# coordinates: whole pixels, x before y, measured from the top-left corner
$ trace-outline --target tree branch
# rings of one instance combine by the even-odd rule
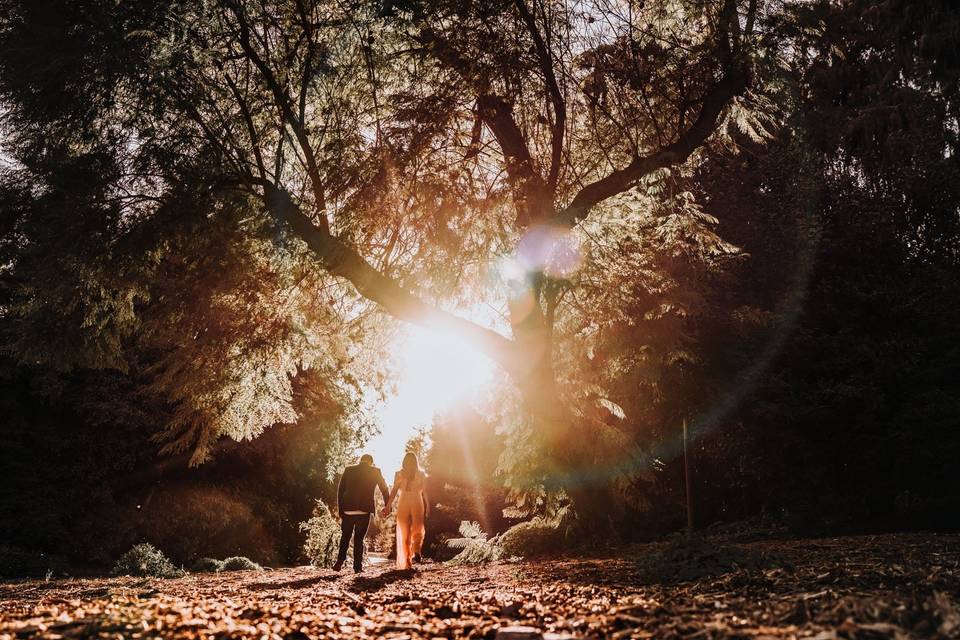
[[[583,187],[568,205],[554,216],[553,221],[558,224],[573,227],[586,217],[594,206],[606,199],[626,191],[641,178],[659,169],[684,162],[715,130],[720,116],[730,99],[744,90],[749,85],[749,75],[744,69],[736,68],[728,71],[704,97],[698,117],[689,128],[675,141],[666,147],[651,154],[635,158],[632,162],[622,169],[614,171],[605,177]]]
[[[283,119],[291,128],[304,155],[305,164],[316,202],[321,226],[328,229],[329,225],[326,215],[326,205],[322,181],[313,149],[303,123],[297,118],[292,109],[289,96],[281,86],[270,68],[253,47],[250,40],[250,29],[242,8],[236,7],[231,3],[230,7],[240,26],[239,43],[248,58],[256,66],[271,92]]]
[[[550,216],[553,203],[552,193],[547,184],[536,170],[524,136],[513,116],[512,106],[501,97],[487,93],[478,97],[478,112],[481,119],[492,131],[500,147],[504,157],[504,164],[510,185],[513,190],[517,212],[517,222],[520,227],[526,227],[532,222]]]
[[[491,129],[504,156],[504,165],[515,200],[518,226],[525,227],[534,221],[552,216],[553,200],[552,190],[536,170],[526,140],[513,115],[512,105],[502,98],[490,92],[490,78],[474,78],[468,72],[473,65],[430,28],[423,28],[416,39],[430,50],[435,59],[455,71],[478,92],[477,111],[480,120]]]
[[[537,27],[533,16],[528,9],[524,0],[514,0],[519,12],[531,36],[537,51],[538,60],[550,98],[554,108],[554,120],[551,124],[551,162],[547,182],[551,192],[555,189],[561,164],[563,143],[565,133],[566,115],[565,103],[556,78],[553,67],[553,58],[546,44]]]
[[[752,36],[754,27],[757,10],[757,0],[749,0],[744,34],[748,37]]]
[[[433,329],[449,330],[464,336],[513,376],[522,375],[524,370],[515,343],[497,332],[432,306],[399,285],[396,281],[377,270],[351,247],[324,229],[316,226],[292,199],[288,193],[267,181],[263,181],[265,204],[273,216],[286,224],[293,233],[307,244],[328,271],[349,281],[362,296],[378,304],[382,309],[395,318]]]
[[[240,92],[237,86],[228,74],[223,75],[237,102],[247,129],[248,134],[260,177],[266,180],[266,171],[264,162],[260,147],[259,137],[257,134],[252,115],[250,111],[247,103]]]

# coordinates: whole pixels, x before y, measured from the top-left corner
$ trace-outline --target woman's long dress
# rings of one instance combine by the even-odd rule
[[[424,505],[422,497],[425,481],[425,475],[419,470],[412,479],[406,479],[402,471],[395,475],[395,486],[399,487],[397,509],[396,540],[397,544],[396,557],[396,568],[401,569],[411,569],[413,555],[420,554],[425,534],[424,515]]]

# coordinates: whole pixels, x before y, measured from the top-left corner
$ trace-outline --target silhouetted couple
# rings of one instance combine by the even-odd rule
[[[352,538],[354,545],[354,570],[358,572],[362,570],[365,537],[371,516],[375,511],[375,490],[379,488],[386,504],[380,514],[384,519],[390,514],[395,498],[397,502],[396,547],[396,568],[401,569],[411,569],[413,563],[420,561],[425,529],[425,519],[429,513],[429,504],[425,489],[425,474],[420,470],[416,456],[408,452],[404,457],[401,470],[396,473],[392,490],[388,489],[380,469],[374,466],[372,456],[364,454],[357,465],[347,467],[342,474],[338,488],[338,510],[341,520],[341,537],[338,558],[333,568],[338,572],[346,560],[349,545]]]

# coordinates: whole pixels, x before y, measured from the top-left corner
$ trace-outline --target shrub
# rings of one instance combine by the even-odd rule
[[[185,573],[181,570],[176,568],[162,552],[149,543],[142,543],[135,546],[121,557],[115,564],[112,572],[117,575],[147,576],[151,577],[170,578],[180,577]]]
[[[501,535],[500,543],[505,557],[528,557],[558,553],[564,549],[572,534],[574,514],[568,507],[563,507],[553,518],[535,517],[528,521],[519,523],[506,531]]]
[[[234,556],[225,559],[221,564],[220,571],[241,571],[252,570],[259,571],[263,570],[263,567],[255,562],[244,556]]]
[[[222,561],[212,558],[204,557],[195,562],[191,568],[191,572],[200,573],[213,573],[223,570],[224,563]]]
[[[451,548],[462,550],[449,561],[453,564],[476,564],[494,561],[499,559],[503,551],[498,537],[489,538],[477,522],[462,521],[459,528],[462,538],[454,538],[447,541],[447,545]]]
[[[553,553],[561,549],[560,536],[555,523],[537,516],[532,520],[520,523],[512,527],[503,533],[501,542],[504,552],[509,556],[528,557]]]
[[[302,550],[309,563],[318,567],[329,567],[335,562],[339,546],[340,526],[324,502],[317,500],[312,516],[308,521],[300,523],[300,530],[308,533]]]
[[[372,547],[392,559],[396,557],[396,510],[393,510],[387,517],[371,523],[371,527],[376,529],[372,542]]]
[[[201,486],[185,484],[165,487],[154,493],[150,504],[136,511],[136,540],[148,539],[174,557],[186,562],[188,566],[201,557],[224,558],[233,555],[252,557],[268,564],[277,563],[282,559],[277,552],[276,537],[266,525],[262,506],[255,505],[256,499],[254,495],[241,495],[237,492],[213,486]]]

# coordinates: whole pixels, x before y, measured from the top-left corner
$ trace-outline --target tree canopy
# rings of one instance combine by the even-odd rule
[[[676,456],[677,428],[687,418],[704,438],[722,426],[770,423],[756,402],[743,413],[743,399],[757,393],[785,412],[783,357],[795,366],[843,334],[803,351],[811,316],[820,330],[837,320],[826,309],[853,295],[886,311],[903,304],[917,278],[944,283],[958,262],[958,14],[947,2],[791,2],[748,0],[404,0],[328,2],[317,0],[209,0],[205,2],[0,0],[0,92],[5,140],[0,304],[6,352],[20,365],[66,372],[111,369],[141,380],[137,395],[118,398],[104,411],[117,415],[146,397],[161,407],[152,436],[165,453],[188,453],[193,465],[208,460],[221,438],[250,439],[274,424],[296,422],[295,381],[310,370],[343,402],[388,383],[385,360],[395,319],[459,334],[500,365],[506,449],[499,466],[518,500],[562,488],[584,509],[645,508],[660,499],[655,479]],[[880,257],[899,275],[878,283],[860,263]],[[731,444],[740,457],[757,456],[758,429]],[[955,297],[938,299],[948,310],[923,316],[932,323],[956,313]],[[844,302],[856,324],[870,321]],[[932,342],[909,353],[937,352]],[[862,347],[874,338],[847,337]]]

